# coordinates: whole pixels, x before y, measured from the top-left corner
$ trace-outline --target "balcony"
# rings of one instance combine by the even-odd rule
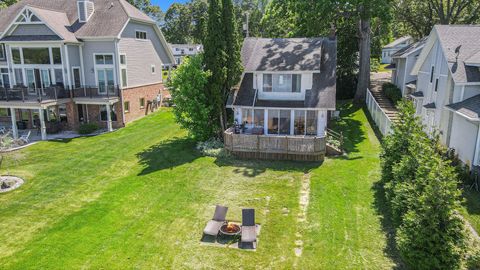
[[[234,129],[232,128],[227,130],[224,134],[225,149],[235,156],[242,158],[251,159],[285,160],[308,161],[323,161],[326,153],[326,137],[304,136],[289,136],[267,135],[241,134],[235,134]]]
[[[59,99],[63,99],[70,98],[70,94],[69,91],[60,86],[53,86],[42,89],[35,90],[24,87],[4,88],[0,88],[0,101],[14,102],[33,103],[38,103],[54,101],[58,101]]]
[[[119,97],[120,90],[117,86],[99,87],[86,86],[84,87],[80,87],[72,89],[72,98],[80,98],[101,99],[106,99],[115,98]]]

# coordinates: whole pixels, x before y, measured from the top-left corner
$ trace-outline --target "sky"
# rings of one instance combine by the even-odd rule
[[[163,11],[165,11],[169,8],[171,4],[176,3],[184,3],[188,1],[189,0],[151,0],[152,4],[157,5],[159,5]]]

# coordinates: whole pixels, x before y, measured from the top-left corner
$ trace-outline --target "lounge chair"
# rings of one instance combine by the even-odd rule
[[[20,137],[19,140],[25,142],[25,144],[28,144],[29,142],[30,137],[31,133],[31,131],[28,131],[28,132]]]
[[[228,207],[217,205],[215,211],[213,218],[207,224],[204,230],[204,234],[207,235],[213,236],[217,236],[221,227],[224,223],[226,220],[226,216],[228,208]]]
[[[257,236],[255,218],[255,210],[253,209],[242,209],[242,227],[240,244],[240,248],[246,248],[255,249],[256,247]]]

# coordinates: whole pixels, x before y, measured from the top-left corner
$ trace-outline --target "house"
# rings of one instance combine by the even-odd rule
[[[247,157],[278,159],[322,160],[325,153],[325,142],[326,130],[329,112],[334,111],[336,106],[336,41],[325,38],[304,38],[282,39],[246,38],[243,44],[241,55],[244,71],[240,85],[230,96],[226,107],[233,109],[235,122],[242,127],[226,131],[226,148],[235,154]]]
[[[398,51],[409,45],[413,42],[413,38],[409,36],[405,36],[400,38],[399,38],[383,47],[382,50],[382,56],[381,63],[384,64],[391,64],[392,62],[392,55]]]
[[[185,57],[196,55],[203,52],[203,45],[199,44],[170,44],[170,46],[174,56],[176,65],[180,65]]]
[[[416,88],[417,77],[411,74],[411,72],[426,42],[427,38],[424,38],[419,41],[411,44],[398,51],[391,56],[392,60],[392,64],[389,66],[392,71],[392,78],[391,82],[397,86],[401,91],[403,96],[407,96],[414,92]]]
[[[40,128],[43,140],[49,132],[54,132],[60,129],[76,130],[82,123],[92,122],[110,130],[121,127],[130,122],[147,114],[153,101],[164,88],[162,78],[162,64],[173,64],[174,57],[157,24],[150,18],[124,0],[23,0],[0,11],[0,122],[11,121],[14,137],[18,136],[18,128]]]
[[[480,25],[437,25],[433,29],[415,66],[412,73],[418,76],[416,92],[411,95],[414,101],[418,114],[421,118],[428,132],[431,134],[438,129],[441,142],[448,147],[455,149],[461,160],[468,165],[480,166],[480,113],[480,44],[477,39],[480,35]]]

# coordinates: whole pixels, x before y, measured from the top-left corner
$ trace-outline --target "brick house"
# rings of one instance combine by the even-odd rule
[[[169,66],[175,62],[172,52],[156,22],[124,0],[23,0],[0,11],[0,122],[11,124],[14,136],[18,136],[18,128],[40,128],[43,140],[49,132],[55,132],[59,129],[75,130],[83,123],[96,123],[109,130],[122,127],[126,124],[147,114],[159,95],[164,91],[162,76],[162,66]]]

